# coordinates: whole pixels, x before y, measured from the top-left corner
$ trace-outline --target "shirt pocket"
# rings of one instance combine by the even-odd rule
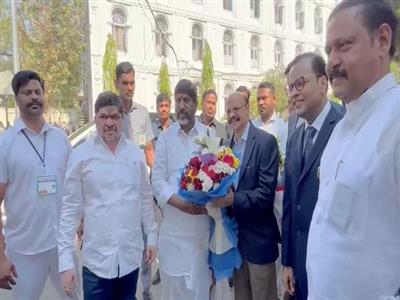
[[[327,210],[327,219],[340,230],[347,235],[350,240],[358,241],[363,239],[365,235],[369,203],[368,193],[369,185],[369,178],[360,172],[356,172],[349,167],[343,167],[340,173],[338,172],[336,180],[332,182],[333,188],[331,197],[332,197]]]

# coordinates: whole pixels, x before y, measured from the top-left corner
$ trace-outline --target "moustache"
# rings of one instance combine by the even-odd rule
[[[179,117],[183,116],[184,117],[189,118],[189,115],[187,111],[181,110],[177,112],[177,116]]]
[[[240,121],[240,118],[236,117],[233,117],[229,119],[228,122],[230,124],[235,121]]]
[[[30,107],[34,105],[37,105],[41,107],[43,106],[43,104],[37,101],[33,101],[26,106],[29,107]]]
[[[347,79],[348,78],[347,73],[346,71],[342,69],[336,69],[338,68],[330,70],[328,75],[329,77],[330,82],[331,82],[336,78],[343,78]]]

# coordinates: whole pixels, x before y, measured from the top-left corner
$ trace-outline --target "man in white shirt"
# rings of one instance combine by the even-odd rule
[[[318,200],[312,219],[309,235],[307,253],[307,270],[310,300],[359,300],[392,299],[400,285],[400,217],[400,88],[390,70],[390,62],[395,52],[395,42],[397,19],[389,5],[382,1],[371,1],[354,0],[342,2],[335,7],[328,20],[327,28],[326,51],[328,56],[327,71],[335,95],[346,103],[346,112],[344,117],[335,128],[322,156],[320,170],[320,183]]]
[[[154,163],[154,147],[153,145],[154,135],[150,118],[147,108],[139,103],[133,101],[136,86],[135,75],[135,71],[131,63],[127,62],[120,62],[116,68],[116,76],[115,85],[123,105],[123,132],[127,138],[135,142],[144,152],[147,164],[151,168]],[[144,300],[152,300],[151,287],[151,265],[144,261],[143,260],[140,272],[143,289],[142,295]],[[148,239],[144,231],[143,234],[145,245],[146,245]]]
[[[69,141],[65,133],[59,129],[46,123],[43,116],[44,100],[44,83],[40,75],[32,71],[20,71],[12,78],[12,86],[20,113],[15,125],[4,132],[0,137],[0,158],[1,163],[0,174],[0,205],[4,201],[7,222],[4,227],[5,236],[3,236],[3,225],[0,217],[0,279],[3,283],[2,288],[11,289],[11,285],[16,284],[12,292],[12,299],[22,299],[39,300],[48,276],[57,290],[59,299],[65,299],[58,268],[58,259],[56,237],[62,193],[63,181],[67,162],[71,149]]]
[[[254,120],[253,119],[253,124],[257,127],[275,136],[278,142],[279,149],[282,154],[285,154],[288,131],[288,127],[286,123],[277,115],[276,110],[276,105],[277,105],[275,93],[275,88],[273,84],[268,82],[263,82],[259,84],[257,91],[257,106],[260,117]]]
[[[144,156],[139,147],[122,135],[123,113],[122,105],[117,95],[110,92],[104,92],[99,95],[95,105],[95,119],[97,135],[74,149],[69,160],[64,186],[64,192],[58,233],[59,257],[60,270],[66,295],[70,295],[77,286],[75,267],[72,259],[74,251],[74,236],[81,217],[85,217],[84,228],[82,261],[83,267],[83,287],[85,300],[112,299],[118,300],[135,299],[137,279],[144,246],[141,226],[142,222],[148,237],[146,255],[146,262],[151,264],[155,257],[156,251],[157,232],[153,207],[153,199]]]
[[[157,141],[155,166],[152,175],[152,183],[154,194],[160,206],[164,211],[164,219],[160,229],[159,238],[159,247],[160,269],[162,288],[162,300],[209,300],[210,279],[208,265],[208,249],[210,222],[204,207],[196,206],[186,202],[177,195],[181,170],[193,155],[200,150],[200,146],[193,141],[198,137],[207,135],[211,130],[196,120],[195,114],[197,106],[197,97],[196,88],[193,83],[185,79],[181,79],[175,87],[175,109],[177,121],[167,129],[161,133]]]

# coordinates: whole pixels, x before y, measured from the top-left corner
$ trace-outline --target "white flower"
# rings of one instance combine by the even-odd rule
[[[215,165],[211,166],[210,165],[210,169],[214,170],[217,174],[225,173],[229,175],[233,174],[235,170],[236,169],[232,168],[227,164],[221,161],[218,161]]]
[[[202,182],[202,190],[203,192],[207,192],[211,190],[213,187],[213,182],[212,180],[204,171],[200,170],[198,176],[198,177]]]

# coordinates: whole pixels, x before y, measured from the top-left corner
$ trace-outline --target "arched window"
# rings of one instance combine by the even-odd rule
[[[226,108],[228,97],[234,92],[233,85],[231,83],[227,83],[224,88],[224,96],[225,110],[226,112]]]
[[[295,6],[295,17],[296,29],[303,29],[304,27],[304,10],[303,1],[301,0],[297,0]]]
[[[196,60],[201,60],[203,56],[203,33],[202,28],[200,24],[194,24],[192,28],[192,37],[191,35],[192,41],[192,54],[193,60],[198,61]]]
[[[115,8],[112,12],[112,34],[116,42],[117,50],[126,52],[127,50],[127,17],[124,11],[120,8]]]
[[[282,25],[283,23],[284,8],[283,1],[281,0],[274,0],[274,18],[275,24],[277,24]]]
[[[159,56],[167,56],[167,42],[169,38],[168,29],[168,22],[165,16],[161,15],[156,16],[156,21],[155,38],[156,54]]]
[[[295,50],[295,56],[297,56],[303,53],[304,51],[304,45],[302,44],[297,44]]]
[[[275,43],[274,50],[274,61],[276,65],[279,65],[284,64],[284,57],[283,44],[281,40],[277,40]]]
[[[233,35],[231,31],[230,30],[226,30],[224,33],[223,38],[223,48],[224,60],[224,64],[229,65],[233,65],[234,59],[233,39]]]
[[[250,41],[250,51],[251,63],[251,67],[257,68],[259,67],[260,59],[260,40],[258,36],[257,35],[253,35]]]
[[[314,30],[315,34],[321,34],[323,29],[323,20],[321,8],[318,5],[315,9],[314,14]]]

